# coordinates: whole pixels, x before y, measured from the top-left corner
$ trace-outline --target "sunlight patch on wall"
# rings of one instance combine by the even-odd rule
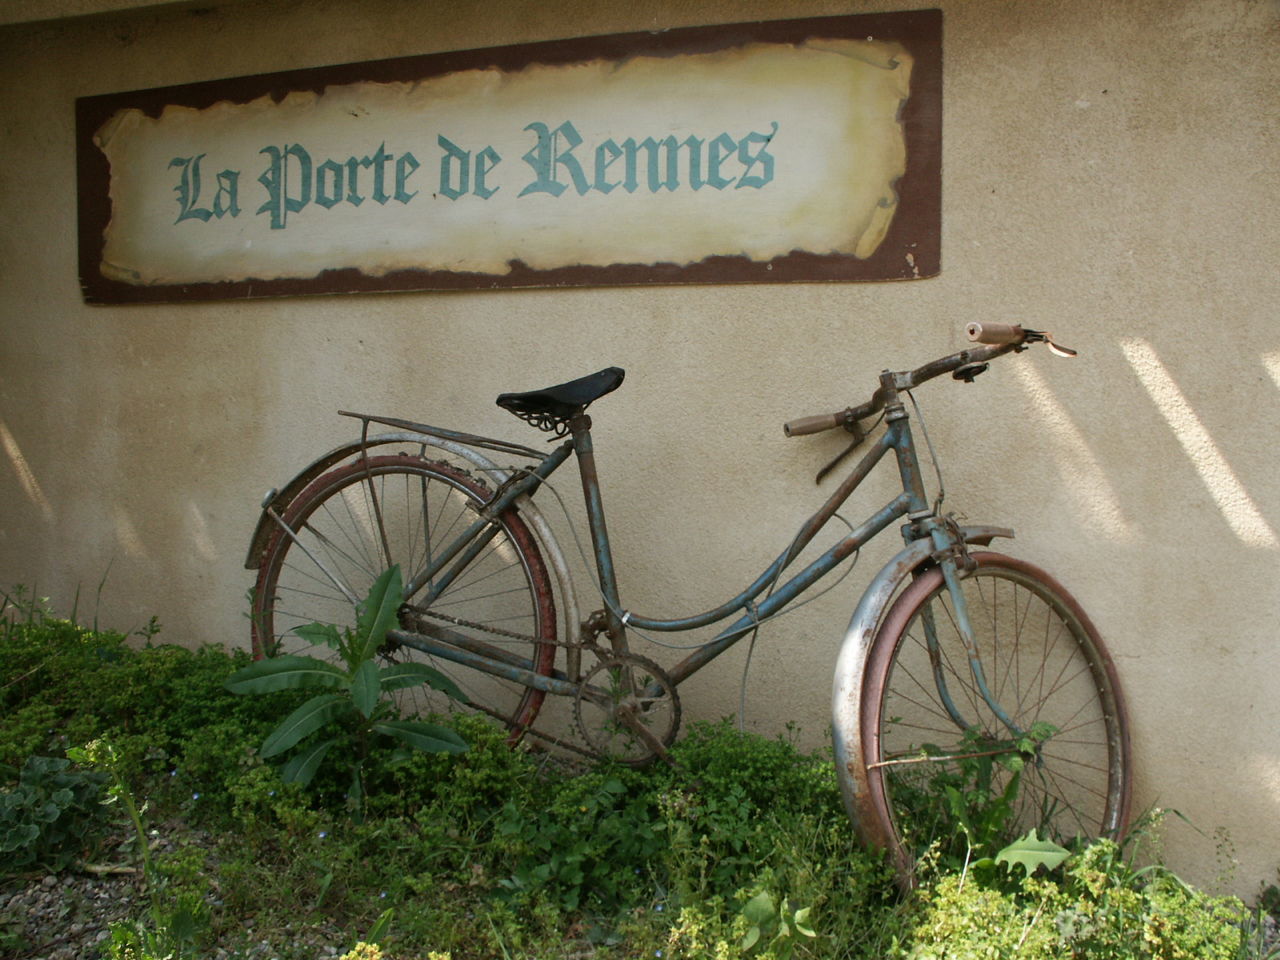
[[[1258,753],[1249,758],[1245,767],[1253,772],[1247,774],[1250,781],[1266,787],[1276,804],[1280,806],[1280,759],[1273,753]]]
[[[1278,388],[1280,388],[1280,351],[1263,354],[1262,357],[1263,362],[1268,372]]]
[[[1090,528],[1118,542],[1130,542],[1135,539],[1134,527],[1124,515],[1117,495],[1101,465],[1090,449],[1085,436],[1066,412],[1040,373],[1029,363],[1010,365],[1036,411],[1038,423],[1047,429],[1061,477],[1080,517]]]
[[[1280,540],[1267,522],[1215,443],[1211,435],[1169,373],[1151,344],[1139,338],[1121,340],[1121,348],[1145,389],[1166,421],[1235,535],[1248,546],[1275,549],[1280,548]]]
[[[113,518],[118,541],[124,549],[127,555],[133,558],[145,558],[147,554],[144,544],[132,520],[124,509],[117,503],[113,508]]]
[[[53,509],[15,439],[5,423],[0,419],[0,443],[13,466],[19,482],[28,498],[39,510],[44,520],[50,523],[53,519]]]

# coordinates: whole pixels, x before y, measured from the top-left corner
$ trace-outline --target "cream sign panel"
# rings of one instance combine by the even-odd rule
[[[912,143],[907,110],[920,69],[909,40],[866,34],[771,41],[764,30],[754,40],[684,53],[664,49],[627,56],[533,58],[517,70],[493,64],[442,71],[415,79],[336,82],[215,99],[211,90],[130,104],[128,94],[100,106],[90,142],[107,171],[107,216],[94,242],[97,275],[123,301],[131,290],[163,292],[164,298],[322,291],[663,281],[837,279],[841,276],[796,276],[798,254],[826,267],[887,261],[885,244],[902,211]],[[927,275],[929,242],[895,247],[887,279]],[[84,165],[82,161],[82,229],[85,225]]]

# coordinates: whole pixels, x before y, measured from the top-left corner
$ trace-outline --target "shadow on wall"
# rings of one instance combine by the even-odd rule
[[[1041,425],[1046,427],[1053,440],[1053,451],[1059,466],[1059,475],[1066,483],[1078,516],[1086,518],[1092,528],[1119,542],[1132,542],[1135,538],[1135,529],[1120,507],[1119,499],[1102,466],[1091,450],[1083,433],[1058,399],[1042,375],[1030,364],[1018,364],[1011,367],[1026,393]]]

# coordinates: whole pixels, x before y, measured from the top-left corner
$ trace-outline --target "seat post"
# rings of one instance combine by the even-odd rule
[[[623,626],[619,612],[621,608],[602,501],[590,430],[591,418],[580,409],[568,422],[577,458],[601,590],[606,604],[605,613],[609,637],[615,644],[615,650],[623,639]]]

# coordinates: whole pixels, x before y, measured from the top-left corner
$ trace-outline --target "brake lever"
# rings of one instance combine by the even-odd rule
[[[840,453],[817,473],[814,484],[820,484],[822,480],[866,439],[866,434],[862,429],[858,420],[854,419],[844,424],[844,429],[854,436],[852,442]]]
[[[1055,343],[1049,333],[1024,328],[1025,338],[1023,343],[1038,342],[1044,342],[1054,355],[1064,358],[1073,358],[1079,355],[1077,351]]]

